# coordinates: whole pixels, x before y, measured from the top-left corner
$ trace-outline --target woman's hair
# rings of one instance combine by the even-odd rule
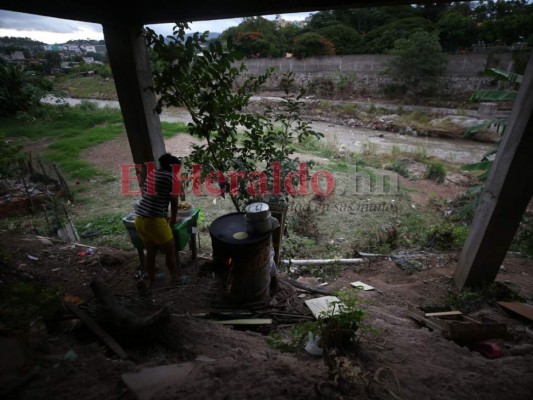
[[[177,164],[181,164],[181,160],[177,157],[173,156],[169,153],[165,153],[158,159],[159,163],[161,169],[168,171],[172,171],[172,165]]]

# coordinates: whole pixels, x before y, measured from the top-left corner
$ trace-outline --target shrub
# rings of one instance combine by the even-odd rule
[[[446,169],[444,164],[440,162],[434,161],[430,162],[426,165],[426,167],[425,178],[433,180],[439,183],[443,183],[446,177]]]

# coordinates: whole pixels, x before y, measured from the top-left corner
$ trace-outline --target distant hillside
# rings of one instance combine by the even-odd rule
[[[25,47],[40,46],[45,45],[45,43],[38,41],[33,40],[29,38],[13,37],[0,37],[0,46],[4,47],[8,46],[21,47]]]
[[[81,39],[77,39],[75,40],[70,40],[65,43],[65,44],[70,45],[105,45],[105,40],[99,40]]]

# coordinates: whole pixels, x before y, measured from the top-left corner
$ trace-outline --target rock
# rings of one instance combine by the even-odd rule
[[[49,246],[53,246],[54,244],[50,239],[43,237],[39,237],[39,241],[42,245]]]
[[[388,115],[383,115],[378,117],[378,121],[379,120],[383,122],[392,122],[397,120],[400,116],[396,114],[392,114]]]
[[[511,354],[517,356],[521,356],[531,354],[533,354],[533,345],[531,344],[524,344],[520,345],[514,346],[510,349]]]

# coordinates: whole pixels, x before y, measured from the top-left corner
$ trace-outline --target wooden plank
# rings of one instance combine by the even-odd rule
[[[533,115],[533,58],[531,56],[520,87],[518,96],[514,104],[507,128],[490,171],[485,188],[480,197],[479,203],[453,277],[455,285],[460,289],[467,287],[478,287],[494,282],[523,214],[533,195]]]
[[[533,321],[533,306],[524,303],[514,302],[497,302],[497,304],[508,310],[509,310],[526,318],[532,321]]]
[[[216,323],[222,325],[271,325],[272,323],[272,319],[264,318],[266,319],[241,319],[225,320],[213,321]]]
[[[286,282],[295,287],[309,292],[311,293],[315,293],[325,295],[330,295],[330,292],[326,290],[318,288],[313,288],[304,284],[291,279],[286,279]]]
[[[500,338],[505,336],[507,332],[507,328],[505,324],[496,322],[480,322],[462,315],[452,314],[455,318],[461,318],[461,320],[456,320],[442,319],[428,315],[433,314],[439,314],[458,313],[456,312],[430,313],[426,314],[409,304],[408,309],[408,315],[413,319],[431,329],[441,331],[442,335],[449,340],[468,341],[477,341],[494,338]]]
[[[99,337],[106,346],[122,359],[127,359],[128,357],[127,353],[123,349],[117,342],[100,327],[97,323],[75,304],[67,302],[65,302],[66,307],[76,316],[94,333]]]
[[[425,316],[428,317],[444,318],[448,318],[461,317],[463,314],[459,311],[443,311],[445,312],[440,312],[426,313]]]
[[[507,326],[502,323],[488,323],[464,321],[449,321],[449,328],[447,332],[444,336],[452,340],[457,340],[473,342],[489,339],[502,338],[506,336],[507,332]]]

